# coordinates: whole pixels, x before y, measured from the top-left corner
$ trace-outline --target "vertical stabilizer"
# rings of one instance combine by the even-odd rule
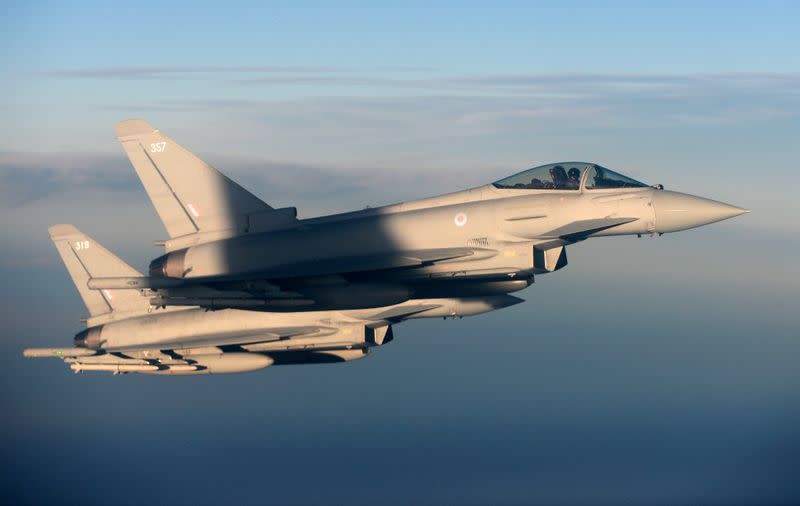
[[[90,318],[115,312],[128,313],[144,313],[148,311],[150,301],[136,290],[115,290],[111,289],[93,290],[87,286],[89,279],[99,277],[139,277],[141,274],[98,243],[72,225],[64,224],[50,227],[49,233],[77,289],[89,312]]]
[[[115,126],[117,136],[144,186],[170,237],[175,238],[226,230],[233,231],[247,230],[250,216],[270,211],[274,209],[161,132],[142,120],[133,119],[121,122]]]

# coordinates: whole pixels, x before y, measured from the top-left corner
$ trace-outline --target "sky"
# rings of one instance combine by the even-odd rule
[[[799,221],[800,97],[800,6],[795,2],[364,2],[188,3],[10,2],[0,6],[0,224],[0,274],[6,285],[0,296],[0,500],[14,504],[167,502],[175,504],[609,504],[788,504],[800,501],[800,426]],[[529,167],[561,160],[593,161],[642,181],[752,209],[750,214],[703,228],[655,238],[603,238],[571,247],[568,266],[517,294],[528,302],[498,312],[454,321],[424,320],[400,324],[394,341],[361,362],[275,368],[244,375],[172,378],[73,374],[59,362],[21,358],[25,346],[68,346],[85,311],[46,233],[52,223],[73,223],[141,270],[162,251],[152,244],[166,235],[112,131],[116,121],[142,117],[276,207],[296,206],[302,218],[387,204],[481,185]]]

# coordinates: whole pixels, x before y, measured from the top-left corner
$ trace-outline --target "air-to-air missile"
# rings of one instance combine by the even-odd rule
[[[645,184],[594,163],[565,162],[542,165],[486,185],[431,198],[317,218],[298,219],[296,208],[273,208],[140,119],[118,123],[116,133],[170,236],[162,243],[166,253],[152,261],[145,277],[70,225],[51,227],[51,235],[89,310],[88,329],[76,335],[76,348],[26,351],[29,356],[62,356],[74,369],[161,374],[200,374],[254,370],[274,364],[353,360],[391,337],[391,324],[411,318],[478,314],[522,302],[507,294],[529,287],[535,276],[556,271],[567,265],[566,246],[594,237],[677,232],[734,217],[748,210],[715,201]]]

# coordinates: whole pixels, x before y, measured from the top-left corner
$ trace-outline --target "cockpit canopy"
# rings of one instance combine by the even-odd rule
[[[492,184],[499,189],[569,190],[578,190],[584,183],[584,188],[589,190],[597,189],[638,188],[647,186],[647,185],[598,165],[584,162],[560,162],[532,168],[500,180]]]

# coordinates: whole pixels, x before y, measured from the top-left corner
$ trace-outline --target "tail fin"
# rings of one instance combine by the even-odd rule
[[[121,122],[115,126],[117,136],[142,182],[171,239],[189,235],[224,230],[247,230],[249,216],[274,210],[270,206],[166,136],[143,120],[132,119]]]
[[[118,312],[123,313],[146,313],[149,308],[149,300],[135,290],[91,290],[87,285],[89,279],[97,277],[110,277],[141,276],[141,274],[98,243],[72,225],[64,224],[50,227],[48,232],[92,318]]]

